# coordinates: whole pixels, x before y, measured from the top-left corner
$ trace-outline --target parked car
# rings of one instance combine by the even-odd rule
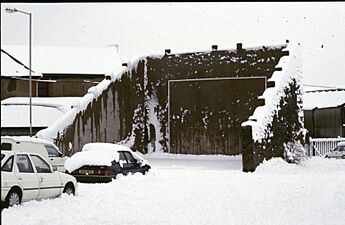
[[[52,166],[37,153],[22,152],[14,151],[1,151],[1,208],[15,205],[25,201],[35,200],[58,197],[63,193],[71,194],[75,195],[77,188],[77,181],[73,176],[53,170]]]
[[[43,157],[45,160],[49,161],[52,166],[57,168],[57,171],[65,172],[64,163],[67,158],[63,156],[63,155],[55,144],[47,140],[38,138],[23,136],[1,136],[1,150],[4,151],[12,151],[12,150],[29,152],[36,153]]]
[[[130,148],[120,145],[108,143],[90,143],[83,146],[82,151],[76,153],[66,160],[65,165],[66,171],[75,177],[78,182],[109,182],[116,178],[118,174],[126,175],[130,173],[138,173],[146,174],[151,167],[148,162],[139,155],[140,153],[133,152]]]
[[[341,142],[337,145],[338,146],[329,152],[325,154],[325,157],[328,158],[340,158],[345,159],[345,142]]]

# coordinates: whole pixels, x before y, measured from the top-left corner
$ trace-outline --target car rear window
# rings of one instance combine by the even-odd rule
[[[1,150],[12,150],[12,145],[13,144],[4,142],[2,143],[1,144]]]
[[[15,157],[11,156],[2,167],[1,170],[2,171],[4,171],[11,172],[13,167],[13,158]],[[3,155],[2,153],[1,155]]]

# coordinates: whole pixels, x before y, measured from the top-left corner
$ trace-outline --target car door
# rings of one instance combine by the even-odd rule
[[[17,174],[17,178],[18,182],[21,186],[23,188],[23,192],[22,201],[26,201],[36,199],[38,199],[39,189],[39,179],[37,174],[34,170],[31,162],[28,155],[26,154],[17,154],[15,160],[16,160],[15,167],[15,173]]]
[[[51,170],[51,166],[42,158],[38,155],[30,154],[31,160],[32,160],[38,175],[39,179],[39,186],[40,186],[38,198],[41,199],[50,198],[54,197],[59,196],[62,191],[63,187],[58,172],[55,172]]]

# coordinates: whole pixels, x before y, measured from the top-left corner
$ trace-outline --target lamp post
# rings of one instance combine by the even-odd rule
[[[29,115],[30,133],[30,138],[32,135],[32,75],[31,77],[32,67],[31,63],[32,55],[32,15],[31,13],[16,9],[17,8],[7,8],[4,10],[8,13],[16,13],[16,12],[24,14],[29,16]]]

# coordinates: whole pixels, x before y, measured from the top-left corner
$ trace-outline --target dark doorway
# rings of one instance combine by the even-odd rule
[[[169,108],[170,150],[171,153],[188,154],[216,154],[235,155],[241,153],[241,146],[240,133],[241,123],[248,119],[248,118],[259,104],[258,98],[264,91],[266,87],[266,77],[249,77],[247,78],[231,78],[209,79],[181,80],[169,81]]]

